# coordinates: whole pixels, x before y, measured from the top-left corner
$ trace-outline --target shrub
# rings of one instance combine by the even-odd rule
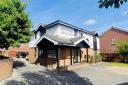
[[[85,59],[80,62],[82,63],[86,63],[86,59]]]
[[[97,54],[95,60],[95,62],[101,62],[102,60],[102,56],[99,54]]]

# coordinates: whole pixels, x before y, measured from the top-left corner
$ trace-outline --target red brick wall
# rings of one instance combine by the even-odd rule
[[[8,51],[7,54],[8,57],[16,57],[17,52],[28,52],[29,51],[29,47],[28,43],[22,43],[19,48],[13,47],[8,47],[10,48],[6,51]]]
[[[29,50],[29,54],[28,58],[31,63],[35,63],[37,61],[38,57],[38,49],[36,48],[30,48]]]
[[[8,51],[8,56],[11,57],[16,57],[17,53],[17,51]]]
[[[0,60],[0,80],[2,80],[9,77],[10,75],[11,77],[13,65],[13,60],[11,59],[6,59],[4,60]]]
[[[65,48],[60,48],[60,55],[59,62],[60,66],[66,66],[70,65],[70,48],[68,47],[63,47]],[[35,62],[38,58],[38,51],[34,48],[30,48],[29,53],[29,60],[31,63],[35,63]],[[49,58],[48,60],[44,58],[42,59],[41,57],[39,61],[43,66],[45,61],[46,63],[47,61],[48,65],[50,65],[55,64],[53,65],[57,66],[57,62],[56,59],[51,59]],[[81,57],[81,61],[85,60],[86,58],[85,59],[86,52],[86,48],[82,48],[81,51],[82,49],[83,53]],[[88,49],[88,55],[90,55],[90,57],[94,57],[93,49],[89,48],[91,49]],[[78,51],[79,51],[78,54],[78,62],[80,62],[80,48]],[[73,52],[74,52],[72,48],[72,63],[73,65],[73,60],[74,56]],[[99,49],[98,52],[99,54]]]
[[[120,30],[114,29],[112,29],[110,30],[101,36],[100,41],[101,54],[102,53],[114,53],[116,50],[117,49],[115,45],[112,45],[112,38],[115,38],[117,42],[118,41],[122,41],[128,39],[128,32],[125,32]]]

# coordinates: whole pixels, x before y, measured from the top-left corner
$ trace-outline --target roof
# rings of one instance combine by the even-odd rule
[[[69,39],[74,43],[78,41],[80,39],[85,38],[83,37],[78,37],[74,38]]]
[[[110,27],[109,29],[102,33],[100,37],[102,36],[109,31],[113,29],[117,30],[128,33],[128,30],[125,30],[118,27],[112,27],[114,26]]]
[[[34,46],[35,46],[40,42],[42,42],[40,41],[44,39],[44,38],[54,43],[54,45],[62,45],[71,46],[75,46],[82,41],[84,41],[90,46],[92,45],[83,37],[72,38],[70,39],[58,36],[55,36],[46,34],[40,38],[35,44]]]
[[[72,43],[69,39],[62,37],[58,36],[54,36],[46,34],[45,35],[45,36],[59,43],[60,44],[64,43],[65,44],[71,45]]]
[[[29,50],[29,46],[28,43],[22,43],[21,42],[20,47],[9,47],[9,49],[7,50],[12,51],[28,51]]]
[[[58,24],[68,27],[81,31],[82,31],[88,34],[95,35],[97,33],[95,32],[88,31],[84,29],[78,27],[65,22],[58,20],[56,21],[55,21],[51,23],[46,25],[41,24],[40,23],[36,29],[36,32],[38,30],[39,26],[41,26],[45,28],[48,28],[52,26],[58,25]]]
[[[35,32],[39,30],[40,26],[42,27],[46,26],[44,24],[40,23],[36,28],[36,29],[32,31]]]
[[[127,32],[128,34],[128,30],[123,29],[116,27],[112,27],[112,29],[115,29],[120,31]]]

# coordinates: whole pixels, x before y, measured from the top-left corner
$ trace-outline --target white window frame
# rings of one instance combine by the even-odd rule
[[[116,44],[116,39],[114,38],[111,39],[111,44],[114,45]]]

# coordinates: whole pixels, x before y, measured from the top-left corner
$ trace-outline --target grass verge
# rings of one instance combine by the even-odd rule
[[[128,67],[128,63],[115,62],[110,62],[109,64],[112,66],[119,66],[124,67]]]

